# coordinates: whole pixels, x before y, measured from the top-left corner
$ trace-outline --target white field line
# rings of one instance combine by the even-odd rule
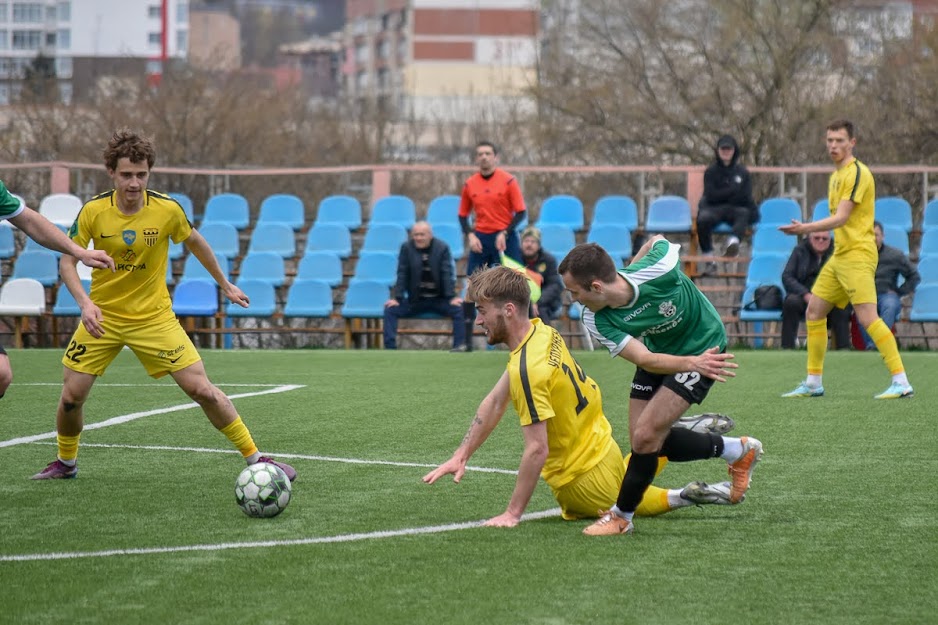
[[[83,429],[86,431],[126,423],[138,419],[150,416],[180,411],[200,407],[194,402],[173,406],[123,415],[100,422],[85,425]],[[234,399],[286,392],[302,388],[306,385],[281,385],[267,390],[229,395],[229,399]],[[46,433],[0,441],[0,448],[55,438],[56,431]]]
[[[166,382],[138,383],[111,383],[97,382],[94,387],[166,387],[173,388],[178,386],[173,380]],[[255,387],[259,388],[272,387],[279,387],[284,385],[279,384],[259,383],[223,383],[213,382],[214,385],[220,387]],[[61,388],[62,382],[45,382],[23,383],[17,382],[16,386],[53,386]],[[306,385],[297,385],[297,389]]]
[[[217,551],[236,549],[259,548],[337,543],[439,533],[477,528],[483,524],[484,520],[451,524],[370,532],[288,540],[209,544],[169,547],[122,549],[82,552],[58,552],[42,554],[27,554],[0,556],[0,562],[42,561],[161,554],[188,552]],[[558,516],[560,512],[558,508],[522,515],[522,521],[526,521]]]
[[[352,464],[392,466],[414,468],[436,468],[439,464],[375,460],[324,456],[303,454],[273,452],[269,454],[279,459],[295,459]],[[112,448],[163,451],[196,452],[200,453],[239,454],[238,450],[189,447],[150,445],[82,443],[81,448]],[[483,467],[467,466],[465,470],[469,471],[510,475],[518,475],[516,470]]]

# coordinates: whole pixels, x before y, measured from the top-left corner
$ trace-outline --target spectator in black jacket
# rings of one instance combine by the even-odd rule
[[[884,234],[883,225],[878,221],[874,221],[874,233],[879,256],[875,277],[875,283],[877,295],[877,310],[887,327],[892,328],[898,320],[902,309],[902,297],[912,294],[921,280],[919,273],[905,254],[897,248],[884,244]],[[875,344],[860,323],[860,331],[867,350],[876,350]],[[901,275],[904,279],[903,285],[899,286],[898,279]]]
[[[412,317],[427,313],[433,313],[453,319],[453,351],[466,351],[466,332],[462,302],[455,292],[455,268],[449,247],[444,241],[434,238],[430,224],[422,220],[413,226],[410,239],[401,246],[398,263],[397,280],[391,298],[385,303],[384,316],[384,349],[396,349],[398,319]]]
[[[529,277],[539,284],[541,288],[541,294],[538,300],[531,302],[532,315],[541,319],[546,325],[550,325],[560,314],[562,306],[562,297],[564,286],[558,271],[558,264],[556,259],[549,253],[543,250],[541,246],[541,235],[538,228],[532,226],[523,230],[521,244],[522,260]]]
[[[758,221],[759,216],[757,207],[752,196],[752,186],[749,172],[746,167],[738,163],[739,149],[736,140],[730,135],[724,135],[718,140],[715,151],[716,159],[705,171],[703,195],[699,203],[696,221],[698,240],[701,254],[707,256],[713,255],[712,233],[714,228],[721,223],[729,223],[732,227],[732,233],[727,239],[723,252],[724,256],[738,256],[741,241],[752,224]],[[705,272],[712,272],[715,268],[712,262],[705,264]]]
[[[782,274],[782,280],[786,295],[783,302],[781,348],[794,350],[800,321],[804,318],[810,296],[810,291],[821,268],[833,251],[831,233],[826,231],[810,233],[804,241],[794,248]],[[850,315],[846,310],[834,307],[828,315],[828,323],[837,349],[848,349],[850,345],[849,319]]]

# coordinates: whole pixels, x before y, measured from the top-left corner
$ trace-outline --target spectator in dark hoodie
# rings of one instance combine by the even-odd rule
[[[729,223],[732,227],[732,233],[727,239],[723,252],[723,256],[736,256],[739,252],[740,243],[750,226],[758,220],[758,210],[752,196],[752,186],[749,172],[746,167],[738,163],[739,149],[735,139],[729,135],[723,135],[718,141],[715,149],[716,159],[706,170],[704,176],[704,191],[698,206],[697,223],[697,232],[701,255],[713,256],[712,231],[719,223]],[[713,262],[707,263],[705,271],[713,272]]]

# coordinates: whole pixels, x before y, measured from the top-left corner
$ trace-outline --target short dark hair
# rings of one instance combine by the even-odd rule
[[[876,220],[874,220],[874,228],[878,227],[880,230],[884,232],[884,228],[882,223],[880,221]]]
[[[109,171],[116,170],[118,161],[122,158],[127,158],[133,163],[141,163],[145,161],[151,170],[155,162],[155,148],[150,138],[128,128],[120,128],[113,134],[103,152],[104,163]]]
[[[493,142],[486,140],[482,140],[484,141],[479,141],[476,145],[474,149],[474,154],[476,153],[479,147],[490,147],[495,155],[498,155],[499,151],[498,147]]]
[[[838,119],[831,122],[827,125],[826,130],[831,131],[835,131],[843,129],[847,131],[848,137],[852,139],[856,136],[856,131],[854,123],[852,121],[845,119]]]
[[[569,273],[576,283],[585,288],[588,288],[595,279],[607,284],[615,281],[617,273],[615,263],[606,251],[596,243],[584,243],[576,246],[565,256],[558,269],[561,275]]]

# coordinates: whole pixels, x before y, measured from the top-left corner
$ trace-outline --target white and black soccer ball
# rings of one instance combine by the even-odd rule
[[[257,518],[266,518],[273,517],[279,514],[286,508],[290,501],[292,492],[292,485],[285,472],[280,468],[273,464],[261,462],[246,467],[239,475],[236,481],[235,489],[236,501],[246,515]]]

